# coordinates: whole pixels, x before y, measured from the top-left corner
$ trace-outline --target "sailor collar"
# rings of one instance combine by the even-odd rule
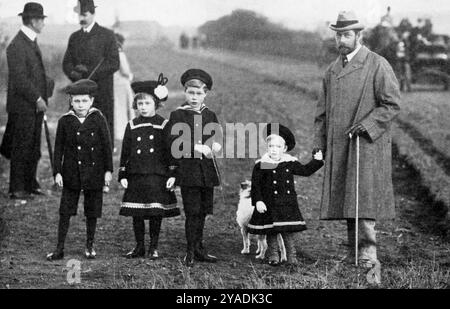
[[[156,115],[152,117],[144,117],[140,116],[136,118],[131,120],[129,123],[131,130],[132,130],[145,127],[154,127],[152,128],[163,130],[166,125],[168,122],[168,120],[163,118],[158,115]]]
[[[102,113],[97,108],[91,107],[88,111],[88,112],[84,118],[86,119],[91,115],[98,112],[98,113]],[[73,116],[77,118],[78,119],[80,119],[81,118],[77,116],[73,109],[71,109],[71,110],[62,116]]]
[[[183,110],[192,111],[200,114],[205,110],[209,108],[204,104],[203,103],[199,110],[197,110],[193,108],[187,103],[186,103],[176,109]]]
[[[284,154],[282,155],[280,160],[278,161],[271,159],[268,153],[266,153],[260,158],[262,159],[257,160],[256,163],[269,164],[277,165],[282,163],[289,162],[294,162],[299,160],[295,157],[288,154]]]

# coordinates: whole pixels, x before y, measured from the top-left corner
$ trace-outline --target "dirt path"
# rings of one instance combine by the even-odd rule
[[[106,195],[103,216],[99,224],[96,245],[99,256],[96,261],[83,260],[85,229],[81,208],[78,216],[72,220],[66,247],[66,257],[62,262],[52,263],[45,261],[45,254],[55,247],[60,192],[51,190],[52,181],[45,147],[39,170],[42,186],[49,190],[46,197],[21,206],[0,195],[0,213],[6,221],[8,230],[1,243],[0,264],[0,287],[21,288],[38,287],[42,288],[67,287],[68,262],[72,259],[81,261],[81,283],[73,286],[79,288],[130,288],[346,288],[367,287],[364,275],[355,271],[353,267],[340,263],[339,258],[344,252],[345,228],[343,224],[317,221],[321,184],[321,173],[298,181],[299,202],[310,229],[298,236],[299,257],[303,263],[296,268],[271,268],[258,262],[251,256],[240,256],[241,238],[235,220],[239,183],[250,176],[253,159],[218,160],[224,181],[224,204],[218,189],[215,196],[215,215],[207,219],[205,240],[208,248],[220,257],[218,265],[197,264],[189,271],[181,263],[185,248],[184,216],[163,221],[160,245],[161,259],[155,262],[145,259],[130,261],[121,256],[134,246],[131,219],[118,216],[119,207],[123,192],[115,181],[110,194]],[[294,153],[300,155],[302,163],[309,159],[311,116],[315,108],[313,100],[295,89],[288,89],[270,82],[263,76],[218,62],[165,50],[152,50],[151,54],[145,48],[135,47],[127,52],[137,79],[152,77],[163,71],[169,78],[169,89],[180,91],[178,79],[184,70],[191,67],[203,67],[214,76],[215,88],[208,100],[210,107],[217,112],[222,122],[258,122],[279,121],[293,127],[299,144]],[[380,257],[383,262],[383,287],[443,288],[449,286],[449,249],[435,229],[428,203],[418,189],[419,179],[396,157],[394,179],[399,218],[395,221],[379,223]],[[53,130],[57,118],[67,107],[65,99],[60,96],[55,99],[50,116]],[[1,158],[0,192],[7,193],[9,163]],[[165,116],[183,101],[179,95],[169,100],[161,114]],[[118,152],[115,156],[115,167],[118,163]]]

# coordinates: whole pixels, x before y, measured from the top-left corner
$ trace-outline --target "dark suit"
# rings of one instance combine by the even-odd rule
[[[82,29],[75,32],[70,36],[68,46],[63,61],[63,70],[66,75],[72,82],[77,81],[72,78],[72,73],[77,65],[85,65],[89,71],[82,78],[88,78],[98,64],[104,59],[101,65],[90,79],[98,83],[98,93],[95,98],[94,107],[100,109],[107,119],[112,140],[114,141],[113,127],[114,107],[113,78],[113,74],[118,71],[120,66],[118,49],[114,33],[110,30],[100,26],[96,23],[89,33],[85,34]]]
[[[47,79],[41,53],[37,44],[30,39],[20,30],[7,48],[8,76],[7,110],[8,114],[8,122],[0,152],[6,157],[11,159],[10,178],[10,192],[26,191],[30,192],[39,188],[36,178],[37,165],[41,155],[40,149],[43,114],[36,111],[39,96],[47,102]]]

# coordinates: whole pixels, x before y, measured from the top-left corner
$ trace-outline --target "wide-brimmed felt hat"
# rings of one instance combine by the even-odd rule
[[[77,6],[74,7],[74,12],[78,14],[81,14],[90,11],[95,10],[96,7],[93,0],[78,0],[77,2]]]
[[[359,20],[356,15],[353,11],[343,11],[339,13],[336,24],[332,25],[330,25],[330,29],[334,31],[338,31],[359,30],[363,30],[365,27]]]
[[[97,92],[98,87],[97,83],[91,80],[87,79],[82,79],[69,85],[65,88],[65,92],[70,95],[88,95],[95,96]]]
[[[29,17],[41,18],[45,18],[48,16],[44,15],[44,10],[42,5],[38,3],[34,2],[27,2],[24,7],[23,12],[18,14],[18,16]]]
[[[195,79],[199,80],[205,83],[206,87],[210,90],[212,89],[213,82],[212,78],[208,73],[203,70],[199,69],[188,69],[181,77],[181,83],[184,87],[188,81]]]
[[[168,98],[168,90],[166,86],[168,80],[161,72],[157,80],[138,81],[131,83],[131,87],[135,94],[141,93],[145,93],[151,95],[156,99],[162,102],[166,101]]]
[[[263,132],[263,136],[265,140],[266,139],[271,135],[277,135],[283,138],[285,141],[287,147],[287,151],[291,151],[295,146],[296,144],[295,137],[289,128],[278,123],[269,123],[266,127]]]

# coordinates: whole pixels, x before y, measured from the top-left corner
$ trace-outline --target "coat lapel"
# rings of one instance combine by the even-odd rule
[[[340,56],[337,61],[342,69],[338,74],[337,79],[339,79],[357,70],[361,69],[364,65],[364,63],[368,55],[369,50],[364,46],[362,46],[360,50],[348,64],[345,68],[342,67],[342,63],[341,58]]]

